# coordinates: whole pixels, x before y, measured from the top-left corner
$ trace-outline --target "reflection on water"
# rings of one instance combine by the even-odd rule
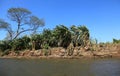
[[[85,59],[81,60],[77,59],[0,59],[0,76],[120,76],[120,59],[94,59],[96,60],[92,59]]]

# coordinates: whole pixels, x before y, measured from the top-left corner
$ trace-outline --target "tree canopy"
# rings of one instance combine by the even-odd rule
[[[20,35],[25,32],[30,31],[32,31],[34,34],[40,26],[44,26],[45,24],[44,20],[43,19],[39,19],[39,18],[33,15],[32,14],[30,11],[24,8],[10,8],[7,12],[7,16],[9,20],[10,18],[10,20],[15,22],[16,24],[13,30],[12,25],[13,27],[13,25],[7,22],[2,19],[0,19],[0,28],[6,30],[8,32],[7,37],[10,41],[11,40],[15,39]]]

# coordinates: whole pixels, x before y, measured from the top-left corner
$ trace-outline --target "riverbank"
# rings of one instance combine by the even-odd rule
[[[40,50],[30,51],[32,50],[18,51],[20,52],[8,51],[10,52],[6,55],[2,56],[0,56],[0,58],[31,58],[32,59],[36,58],[45,59],[43,58],[50,59],[54,58],[67,59],[74,59],[89,58],[111,58],[116,57],[120,58],[120,53],[117,51],[81,51],[77,50],[77,52],[75,49],[72,55],[68,55],[68,52],[66,52],[66,49],[60,48],[58,49],[57,47],[55,50],[55,47],[53,51],[53,49],[51,50],[46,50],[46,51],[42,49]]]
[[[105,56],[107,57],[103,56],[105,57],[101,56],[103,57],[97,56],[86,57],[84,56],[79,57],[77,56],[69,56],[65,57],[67,56],[60,57],[46,56],[41,56],[37,57],[33,56],[27,57],[29,56],[1,56],[0,59],[2,58],[3,59],[15,59],[13,58],[17,59],[15,58],[20,59],[99,59],[100,57],[100,59],[113,58],[120,58],[120,56]]]

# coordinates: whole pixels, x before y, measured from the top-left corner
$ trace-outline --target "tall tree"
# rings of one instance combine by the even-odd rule
[[[81,33],[80,37],[83,42],[83,46],[89,45],[88,44],[90,40],[90,35],[89,31],[87,27],[83,25],[84,26],[80,26],[77,28],[81,30]]]
[[[41,26],[44,26],[44,20],[43,19],[39,19],[38,17],[32,15],[30,11],[24,8],[10,8],[8,11],[7,15],[10,20],[15,22],[15,23],[18,25],[14,26],[14,30],[12,27],[9,23],[2,20],[0,20],[0,27],[1,29],[5,29],[8,33],[8,36],[10,40],[16,39],[17,37],[23,33],[29,31],[33,31],[31,32],[35,33],[37,29]]]
[[[89,40],[89,31],[87,27],[85,26],[78,26],[78,27],[74,25],[72,25],[70,29],[71,29],[72,37],[72,41],[74,44],[74,46],[77,46],[82,45],[82,46],[86,45]]]
[[[71,33],[67,27],[63,25],[58,25],[60,26],[56,26],[56,29],[55,27],[53,34],[54,32],[54,37],[55,37],[58,43],[58,46],[66,47],[70,44],[71,40]]]

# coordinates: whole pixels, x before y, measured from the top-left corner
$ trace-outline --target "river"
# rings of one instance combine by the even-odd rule
[[[120,60],[119,58],[115,59],[114,58],[110,59],[9,59],[1,58],[0,61],[0,76],[120,76]]]

